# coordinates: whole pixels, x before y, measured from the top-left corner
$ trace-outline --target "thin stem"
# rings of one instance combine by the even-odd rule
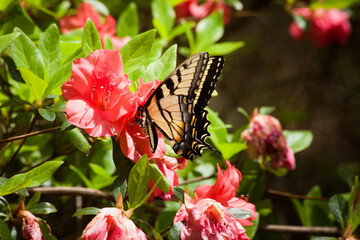
[[[4,174],[7,169],[15,159],[21,148],[25,142],[27,138],[26,136],[22,141],[19,146],[15,152],[12,156],[11,158],[4,167],[1,172],[0,175],[1,177]],[[31,122],[26,132],[27,133],[29,133],[32,129],[35,123],[37,118],[39,115],[38,111],[36,110],[34,117]]]
[[[267,189],[267,193],[274,195],[276,195],[289,198],[302,199],[316,200],[323,201],[329,201],[329,198],[315,197],[314,197],[303,195],[294,194],[283,192],[276,190],[271,189]]]
[[[340,229],[338,227],[320,226],[307,227],[303,226],[299,226],[279,225],[265,225],[259,227],[259,232],[265,232],[282,233],[297,234],[318,235],[328,235],[326,236],[333,235],[337,236],[341,235]]]
[[[3,143],[15,141],[21,139],[25,139],[29,137],[45,133],[59,130],[60,128],[61,130],[61,126],[56,126],[58,127],[48,128],[50,129],[41,130],[29,133],[28,133],[21,135],[8,138],[0,140],[0,143]]]
[[[184,185],[192,183],[197,182],[204,180],[210,179],[211,178],[215,178],[217,174],[213,174],[213,175],[206,177],[200,177],[194,178],[190,180],[186,180],[178,184],[180,185]]]
[[[31,188],[27,188],[28,192],[31,194],[33,194],[39,191],[41,191],[42,195],[78,195],[91,197],[98,198],[103,198],[108,199],[114,201],[114,197],[112,193],[107,191],[104,191],[93,189],[81,187],[35,187]]]

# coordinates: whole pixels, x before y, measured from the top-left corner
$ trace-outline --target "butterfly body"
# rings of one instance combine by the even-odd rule
[[[208,112],[204,109],[207,105],[215,88],[216,82],[221,73],[224,62],[224,57],[209,57],[208,53],[202,52],[194,55],[187,59],[174,70],[154,91],[147,100],[144,105],[139,107],[136,120],[149,136],[150,147],[153,153],[156,150],[158,138],[156,128],[163,134],[173,148],[175,152],[182,155],[186,158],[191,159],[196,155],[201,155],[202,148],[213,148],[205,142],[206,137],[211,136],[207,130],[210,123],[207,119]]]

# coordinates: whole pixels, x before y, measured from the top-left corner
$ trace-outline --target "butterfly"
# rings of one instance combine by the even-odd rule
[[[191,56],[178,66],[152,93],[143,106],[139,106],[135,120],[149,137],[151,151],[155,152],[158,143],[157,128],[163,134],[176,153],[181,155],[186,158],[192,160],[197,155],[201,156],[203,148],[214,149],[204,141],[210,134],[207,129],[210,123],[207,117],[208,113],[205,109],[215,88],[216,83],[221,73],[224,63],[224,59],[222,56],[210,57],[207,52],[201,52]]]

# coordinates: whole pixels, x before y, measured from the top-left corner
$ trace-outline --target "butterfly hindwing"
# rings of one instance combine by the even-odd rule
[[[208,53],[202,52],[192,56],[179,65],[159,86],[152,94],[142,108],[142,112],[145,121],[144,126],[146,132],[149,136],[151,149],[155,152],[157,145],[157,134],[154,126],[158,128],[172,146],[175,152],[182,155],[186,158],[191,159],[196,155],[201,155],[202,148],[213,148],[204,141],[210,135],[207,129],[210,123],[207,119],[207,111],[204,109],[207,105],[215,88],[216,82],[221,73],[224,62],[224,57],[209,57]]]

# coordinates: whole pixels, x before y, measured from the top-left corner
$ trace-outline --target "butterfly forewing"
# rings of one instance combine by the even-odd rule
[[[154,152],[157,146],[157,138],[155,130],[153,126],[157,127],[167,139],[176,153],[181,154],[186,158],[191,159],[196,155],[201,155],[202,148],[213,148],[204,141],[210,135],[207,129],[210,123],[207,119],[207,111],[204,109],[207,105],[215,88],[216,82],[221,73],[224,62],[224,57],[209,57],[208,53],[203,52],[194,55],[187,59],[164,80],[148,99],[142,108],[145,116],[145,122],[144,126],[145,130],[149,135],[151,149]]]

